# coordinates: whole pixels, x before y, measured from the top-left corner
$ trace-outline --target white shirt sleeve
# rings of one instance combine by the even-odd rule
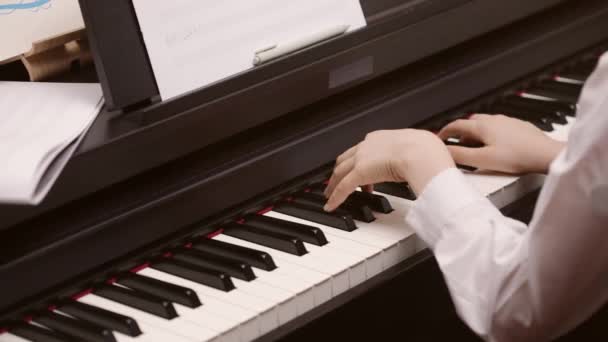
[[[579,324],[602,306],[608,299],[608,180],[608,57],[603,57],[598,69],[588,81],[581,98],[577,120],[570,135],[568,146],[552,164],[537,204],[536,212],[529,228],[522,223],[505,217],[484,197],[469,184],[462,173],[456,169],[448,169],[434,178],[419,197],[406,217],[406,221],[433,250],[460,316],[474,331],[487,340],[502,341],[548,340],[564,333]]]

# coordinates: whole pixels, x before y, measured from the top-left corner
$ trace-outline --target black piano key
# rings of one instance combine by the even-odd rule
[[[297,203],[281,203],[274,206],[273,210],[286,215],[292,216],[342,230],[349,231],[353,231],[357,229],[356,225],[351,215],[321,212],[313,208],[308,207],[296,204]]]
[[[376,220],[375,216],[370,208],[363,204],[346,201],[334,212],[343,215],[351,215],[355,220],[368,223]],[[310,207],[324,213],[324,207],[327,201],[326,196],[309,192],[300,192],[295,195],[292,201],[294,203]]]
[[[256,277],[250,265],[246,263],[218,256],[212,253],[203,252],[194,250],[180,250],[173,253],[173,258],[176,260],[182,261],[203,267],[220,271],[225,273],[232,277],[247,281],[253,281]]]
[[[415,194],[411,189],[408,184],[404,183],[386,182],[385,183],[381,183],[374,185],[375,191],[397,197],[413,201],[417,198]]]
[[[126,305],[163,318],[170,319],[176,318],[178,316],[174,307],[170,301],[163,299],[157,297],[149,294],[112,285],[102,285],[93,292],[99,296]]]
[[[49,328],[55,331],[58,331],[66,335],[71,336],[79,340],[95,342],[115,342],[116,340],[111,330],[107,328],[95,325],[86,321],[82,321],[53,312],[48,312],[34,318],[34,322]]]
[[[390,213],[394,210],[391,205],[387,198],[380,195],[375,194],[361,191],[357,191],[350,195],[347,201],[351,201],[361,203],[366,205],[374,211],[386,214]]]
[[[577,106],[573,103],[556,100],[546,100],[526,98],[521,96],[517,95],[511,97],[522,98],[526,100],[535,101],[541,103],[543,107],[547,107],[547,109],[559,112],[572,117],[576,116]]]
[[[220,271],[209,269],[192,264],[177,260],[163,259],[155,262],[150,265],[151,268],[171,274],[175,276],[190,280],[203,285],[227,292],[236,289],[230,277],[225,273]]]
[[[322,213],[325,213],[324,209],[327,199],[323,197],[320,201],[318,197],[311,198],[311,196],[306,196],[304,192],[301,192],[296,194],[294,198],[292,198],[290,202],[296,205],[302,206]],[[347,211],[343,208],[340,207],[332,212],[332,214],[343,216],[353,215]]]
[[[16,326],[10,329],[10,333],[19,337],[35,342],[74,342],[78,340],[58,332],[49,330],[41,327],[30,324],[23,323]]]
[[[542,84],[531,87],[524,92],[537,95],[550,98],[571,104],[576,105],[578,101],[579,95],[574,93],[570,91],[565,91],[556,88],[558,87],[545,86],[545,82]]]
[[[190,246],[194,249],[215,254],[221,256],[247,263],[259,269],[267,271],[271,271],[277,268],[270,254],[265,252],[236,245],[235,245],[221,241],[205,238],[195,242]]]
[[[224,230],[224,234],[264,246],[295,255],[300,256],[307,254],[308,252],[302,240],[290,235],[260,230],[245,224],[234,223],[230,223],[222,226]]]
[[[71,300],[65,302],[60,306],[59,311],[63,312],[79,319],[104,327],[117,331],[126,335],[134,337],[138,336],[142,333],[136,321],[132,318],[80,302]]]
[[[586,82],[588,78],[595,69],[597,64],[595,62],[590,64],[588,63],[584,63],[568,68],[564,71],[560,72],[558,76],[575,80],[582,82]]]
[[[196,293],[191,289],[169,283],[156,279],[144,276],[134,273],[124,273],[115,281],[119,284],[160,298],[192,308],[196,308],[202,305]]]
[[[250,226],[275,232],[294,236],[308,243],[320,246],[325,246],[328,242],[322,230],[316,227],[283,220],[271,217],[259,215],[251,215],[245,218],[245,223]]]
[[[530,111],[538,113],[540,115],[547,115],[551,118],[553,122],[564,125],[568,123],[566,116],[574,116],[574,110],[567,108],[566,111],[561,111],[555,107],[558,107],[551,104],[553,103],[549,101],[543,101],[516,96],[510,96],[503,99],[504,102],[508,104],[516,107],[520,107],[525,108]]]
[[[551,80],[546,80],[537,85],[539,88],[551,90],[566,94],[573,96],[577,98],[579,97],[582,90],[583,86],[582,84],[568,83],[550,79]]]

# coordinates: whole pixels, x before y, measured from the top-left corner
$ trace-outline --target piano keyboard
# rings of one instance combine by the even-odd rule
[[[163,255],[149,257],[150,262],[126,274],[117,274],[115,278],[69,300],[62,300],[45,312],[35,314],[0,334],[0,341],[125,341],[214,341],[233,342],[253,340],[270,332],[412,256],[425,247],[403,220],[416,197],[403,184],[382,184],[373,195],[356,192],[336,213],[323,213],[322,184],[317,183],[260,213],[224,225],[212,236],[194,238],[185,246],[169,250]],[[529,121],[544,130],[550,137],[565,141],[575,120],[575,104],[585,79],[593,69],[589,61],[570,68],[551,79],[538,83],[516,94],[507,96],[479,111],[504,114]],[[543,177],[536,175],[517,177],[478,171],[464,171],[472,185],[499,207],[503,207],[542,185]]]

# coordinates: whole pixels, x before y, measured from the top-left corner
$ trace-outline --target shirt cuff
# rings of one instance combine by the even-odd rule
[[[460,211],[471,205],[472,203],[487,199],[472,186],[467,180],[462,172],[455,168],[450,168],[443,171],[432,179],[427,185],[414,203],[406,216],[405,220],[428,245],[433,249],[441,237],[443,231]]]

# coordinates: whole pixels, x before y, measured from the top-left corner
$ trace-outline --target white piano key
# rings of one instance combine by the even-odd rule
[[[139,326],[142,331],[142,335],[135,337],[126,336],[119,333],[115,333],[115,337],[117,338],[117,342],[164,342],[169,341],[184,342],[193,341],[180,336],[165,330],[157,328],[156,326],[145,322],[138,322]],[[199,339],[198,341],[203,341]]]
[[[290,292],[295,298],[297,316],[307,312],[315,307],[314,283],[303,279],[296,278],[284,272],[285,268],[283,267],[279,267],[272,271],[266,271],[262,270],[258,271],[256,281],[283,289]]]
[[[370,232],[369,227],[365,229],[360,228],[350,232],[328,227],[323,230],[326,235],[338,236],[361,244],[379,248],[383,251],[382,255],[383,269],[393,266],[396,262],[401,261],[400,255],[402,254],[400,250],[399,239],[389,238],[378,232]],[[311,225],[318,226],[312,222],[289,216],[287,216],[289,221]],[[359,227],[359,222],[356,223]]]
[[[302,223],[319,228],[323,231],[328,241],[327,245],[320,247],[327,253],[333,253],[336,251],[348,255],[358,263],[364,259],[365,279],[369,279],[382,271],[382,249],[362,244],[330,234],[330,232],[333,228],[317,223],[307,221],[276,212],[271,211],[264,215],[286,221],[298,223]]]
[[[296,296],[290,292],[277,287],[253,280],[254,281],[248,282],[233,278],[234,285],[239,290],[269,302],[274,303],[278,306],[278,321],[280,325],[287,323],[297,317],[297,311]]]
[[[239,303],[234,303],[235,300],[231,299],[226,300],[226,296],[222,296],[212,291],[208,291],[209,287],[160,271],[149,268],[145,268],[138,273],[149,277],[192,289],[198,294],[204,307],[215,315],[228,319],[231,325],[240,327],[242,336],[250,337],[251,339],[259,337],[261,333],[260,327],[262,319],[259,315],[260,311],[244,306],[251,301],[245,300]],[[216,290],[218,293],[223,291]]]
[[[255,249],[269,253],[273,258],[278,267],[284,269],[284,271],[289,272],[297,279],[304,279],[315,282],[314,291],[315,305],[319,305],[327,301],[333,297],[333,281],[332,277],[326,274],[307,267],[302,266],[297,263],[291,262],[289,257],[293,257],[293,256],[262,246],[221,234],[213,238],[215,239],[236,245]]]
[[[265,251],[270,254],[276,261],[276,259],[288,261],[293,264],[299,265],[324,274],[327,276],[332,277],[332,295],[336,296],[346,291],[350,288],[350,283],[349,268],[338,260],[326,259],[319,258],[310,253],[302,256],[297,256],[269,248],[267,249],[262,249],[262,246],[256,244],[250,247]]]
[[[132,317],[139,323],[146,323],[153,326],[182,338],[183,340],[198,341],[208,341],[215,337],[216,333],[203,326],[193,324],[178,317],[168,320],[130,307],[98,296],[94,294],[89,294],[79,299],[81,302]]]

